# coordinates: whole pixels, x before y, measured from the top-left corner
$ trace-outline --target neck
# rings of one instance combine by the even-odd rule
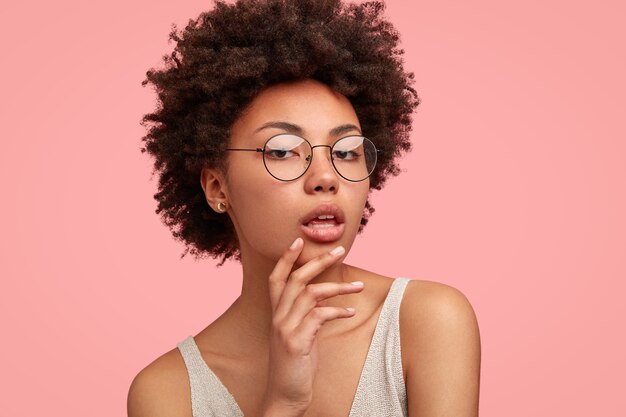
[[[269,341],[273,312],[269,292],[269,276],[275,266],[276,262],[258,256],[252,257],[242,255],[243,279],[241,295],[235,301],[228,310],[230,325],[236,328],[246,350],[265,351],[269,348]],[[327,282],[348,282],[353,281],[351,272],[354,267],[341,263],[332,265],[310,280],[306,285]],[[326,306],[341,307],[355,306],[358,294],[343,294],[322,301],[322,305]],[[333,320],[324,324],[318,333],[318,337],[323,338],[326,333],[333,328],[342,326],[341,320]],[[299,266],[294,265],[292,271],[296,270]]]

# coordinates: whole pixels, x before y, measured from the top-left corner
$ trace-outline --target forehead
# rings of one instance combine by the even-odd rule
[[[271,122],[287,122],[299,126],[305,135],[327,135],[336,127],[341,125],[352,124],[360,128],[358,118],[349,100],[326,85],[313,80],[305,80],[291,83],[276,84],[267,88],[257,95],[233,126],[232,134],[250,134],[260,127]]]

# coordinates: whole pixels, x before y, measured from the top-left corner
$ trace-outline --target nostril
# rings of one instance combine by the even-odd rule
[[[325,187],[320,185],[319,185],[314,188],[315,191],[323,191]],[[328,188],[329,191],[333,191],[335,190],[335,186],[334,185],[329,187]]]

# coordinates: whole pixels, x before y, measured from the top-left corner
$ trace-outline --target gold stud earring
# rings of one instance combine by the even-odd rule
[[[227,207],[226,203],[223,202],[219,202],[217,205],[218,212],[223,213],[227,210]]]

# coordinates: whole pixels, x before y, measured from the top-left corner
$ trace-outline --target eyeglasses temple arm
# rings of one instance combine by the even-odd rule
[[[263,150],[262,148],[250,149],[232,148],[228,148],[225,150],[242,151],[250,151],[259,152],[263,152]]]

